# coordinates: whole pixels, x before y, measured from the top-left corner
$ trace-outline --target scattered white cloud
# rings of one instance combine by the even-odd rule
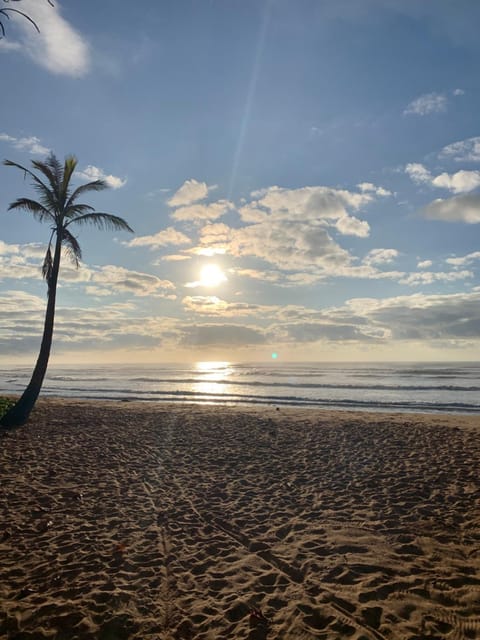
[[[365,257],[363,261],[365,264],[370,265],[386,264],[391,263],[400,255],[399,251],[395,249],[371,249]]]
[[[246,268],[238,268],[231,270],[234,275],[244,278],[249,278],[255,280],[277,284],[282,282],[285,278],[282,272],[273,270],[265,271],[256,269]]]
[[[127,180],[111,175],[107,175],[102,169],[92,165],[88,165],[84,170],[75,172],[75,175],[80,178],[88,181],[103,180],[110,188],[117,189],[122,187],[126,184]]]
[[[410,163],[405,166],[405,171],[416,184],[428,184],[433,187],[445,189],[457,194],[470,192],[480,186],[480,171],[473,171],[461,170],[455,173],[451,174],[444,172],[434,177],[429,170],[423,165],[419,163]]]
[[[420,163],[408,163],[405,168],[405,171],[414,182],[418,184],[424,184],[426,183],[430,184],[432,181],[432,174],[427,170],[425,166]]]
[[[456,196],[449,199],[436,199],[424,208],[422,213],[426,218],[440,220],[447,222],[461,222],[469,224],[473,224],[480,223],[480,194],[470,194],[466,195]]]
[[[432,182],[433,186],[447,189],[456,194],[469,192],[480,186],[480,171],[469,171],[461,170],[452,175],[445,172],[435,177]]]
[[[472,137],[462,141],[458,141],[446,146],[440,151],[439,156],[441,158],[447,158],[452,159],[457,162],[480,162],[480,136]]]
[[[367,191],[357,192],[321,186],[306,187],[295,189],[287,189],[274,186],[267,189],[260,190],[250,194],[254,200],[250,204],[250,209],[254,208],[267,211],[269,220],[275,219],[292,220],[310,220],[314,221],[323,220],[332,222],[348,215],[348,208],[356,211],[370,203],[374,200],[374,194]]]
[[[0,133],[0,142],[5,142],[11,145],[16,149],[27,152],[33,155],[47,155],[50,151],[48,148],[42,145],[39,138],[35,136],[23,137],[18,138],[5,133]]]
[[[417,268],[422,269],[426,269],[430,268],[433,264],[432,260],[422,260],[424,261],[419,261],[417,264]]]
[[[183,233],[171,227],[169,227],[152,235],[142,236],[134,238],[133,240],[124,242],[123,244],[130,247],[147,246],[154,249],[168,245],[182,245],[191,244],[191,240]]]
[[[480,251],[476,251],[461,257],[455,257],[449,258],[445,261],[449,264],[452,265],[456,268],[460,267],[480,259]]]
[[[432,272],[424,271],[415,273],[411,273],[400,279],[399,282],[410,286],[415,286],[431,284],[435,282],[451,282],[468,279],[474,276],[471,271],[464,270],[462,271],[438,272]]]
[[[64,253],[61,266],[60,285],[83,284],[90,288],[89,293],[94,292],[91,287],[95,287],[95,295],[115,295],[128,294],[134,296],[174,297],[175,285],[167,280],[162,280],[154,275],[135,271],[113,265],[107,265],[99,267],[90,267],[84,264],[76,268]],[[21,279],[42,280],[41,267],[46,249],[46,245],[35,243],[23,245],[10,245],[0,241],[0,280],[15,279]]]
[[[176,297],[172,293],[175,289],[174,284],[167,280],[163,280],[153,275],[145,273],[133,271],[122,267],[111,265],[106,265],[91,271],[89,279],[89,286],[94,286],[96,291],[95,295],[116,295],[124,293],[142,297],[163,297],[172,298]]]
[[[270,311],[269,307],[260,305],[238,302],[232,303],[221,299],[216,296],[186,296],[182,301],[183,306],[186,311],[197,314],[204,315],[228,317],[234,317],[260,314],[264,315]]]
[[[454,96],[461,96],[465,95],[465,91],[462,89],[458,88],[454,90],[452,92]]]
[[[359,237],[364,238],[368,237],[370,232],[370,227],[368,222],[360,220],[352,216],[343,216],[337,220],[335,226],[338,231],[343,235],[351,235]]]
[[[198,255],[203,256],[212,257],[216,255],[221,255],[225,254],[227,250],[223,248],[217,247],[203,246],[198,246],[185,251],[193,255]]]
[[[88,72],[90,65],[90,52],[87,40],[62,17],[60,1],[56,0],[53,8],[49,3],[36,0],[22,0],[22,10],[34,20],[40,29],[39,33],[34,29],[31,23],[23,19],[14,20],[20,35],[19,42],[14,42],[12,49],[24,51],[35,63],[45,68],[52,73],[77,77],[83,76]]]
[[[404,115],[416,115],[423,116],[435,113],[440,113],[446,111],[447,105],[447,97],[443,94],[433,92],[431,93],[423,94],[408,104],[404,111]]]
[[[205,182],[200,182],[194,179],[187,179],[184,183],[167,202],[169,206],[176,207],[189,205],[200,200],[204,200],[208,195],[209,191],[216,189],[217,185],[208,186]]]
[[[233,204],[226,200],[221,200],[208,204],[194,204],[186,206],[181,206],[174,211],[171,215],[171,218],[178,221],[192,221],[196,222],[216,220],[233,208]]]
[[[393,195],[392,192],[382,187],[377,186],[372,183],[364,182],[357,185],[358,189],[362,192],[373,193],[378,196],[385,197]]]
[[[262,259],[280,269],[287,271],[312,271],[333,273],[338,267],[348,265],[351,259],[349,253],[334,241],[323,227],[299,222],[276,220],[231,230],[232,237],[229,246],[229,252],[236,257],[253,256]]]

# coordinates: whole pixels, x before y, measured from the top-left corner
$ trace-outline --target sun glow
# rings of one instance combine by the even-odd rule
[[[200,275],[200,285],[207,287],[214,287],[219,285],[227,280],[226,276],[218,265],[214,264],[208,264],[201,268]]]

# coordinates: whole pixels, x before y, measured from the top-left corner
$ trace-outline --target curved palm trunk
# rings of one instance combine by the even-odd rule
[[[52,272],[48,284],[48,298],[45,318],[43,335],[39,354],[30,382],[20,398],[17,402],[0,420],[0,426],[7,428],[11,428],[22,425],[26,422],[35,404],[41,389],[47,369],[53,336],[57,284],[60,265],[61,251],[61,232],[57,230],[55,250],[52,267]]]

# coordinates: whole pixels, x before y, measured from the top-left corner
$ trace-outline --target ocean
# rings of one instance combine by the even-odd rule
[[[480,413],[480,363],[395,363],[391,364],[299,363],[285,363],[274,361],[263,364],[254,364],[219,362],[201,362],[191,365],[184,364],[86,366],[49,368],[42,391],[43,396],[154,401],[175,401],[200,403],[285,405],[376,411],[443,412]],[[0,368],[0,394],[20,393],[29,381],[31,369],[26,367]]]

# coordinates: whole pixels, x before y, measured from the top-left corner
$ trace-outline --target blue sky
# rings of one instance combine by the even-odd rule
[[[480,353],[480,169],[479,4],[473,0],[228,0],[146,0],[137,8],[122,0],[61,0],[52,8],[46,0],[22,0],[17,5],[36,19],[40,34],[18,16],[4,22],[7,36],[0,41],[1,82],[0,156],[26,165],[53,150],[60,159],[71,152],[78,157],[77,183],[103,176],[112,188],[89,199],[97,209],[123,216],[135,230],[134,236],[80,229],[78,235],[85,259],[78,271],[65,259],[62,267],[52,362],[145,362],[211,359],[265,361],[277,352],[280,360],[478,360]],[[50,231],[21,212],[6,212],[10,201],[33,192],[18,170],[0,166],[0,362],[31,362],[38,349],[47,296],[39,269]]]

